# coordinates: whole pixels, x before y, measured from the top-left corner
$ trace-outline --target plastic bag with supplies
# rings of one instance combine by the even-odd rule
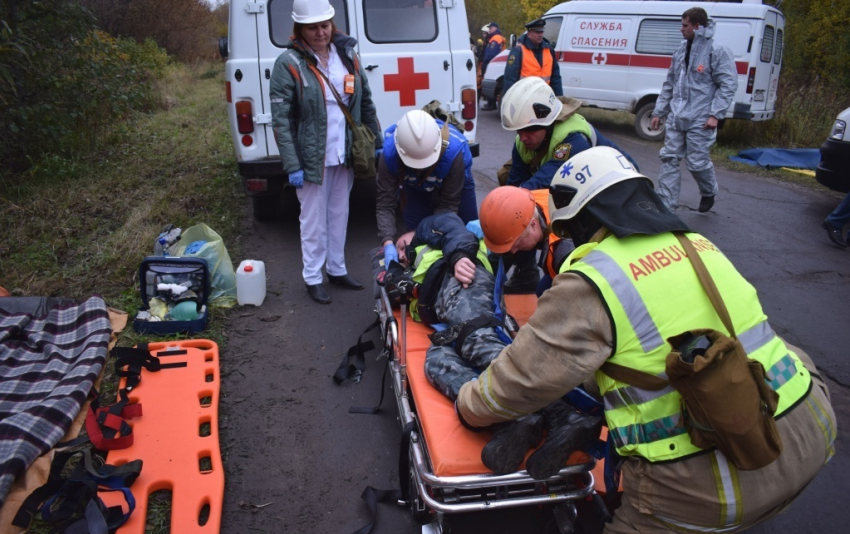
[[[228,308],[237,304],[236,275],[231,259],[222,239],[216,232],[202,222],[189,228],[182,233],[181,238],[173,250],[173,255],[183,257],[197,257],[205,259],[209,266],[211,288],[209,302],[211,306]]]

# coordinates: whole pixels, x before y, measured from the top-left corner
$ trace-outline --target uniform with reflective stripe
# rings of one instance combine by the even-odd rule
[[[543,163],[553,159],[553,153],[556,147],[564,142],[569,135],[576,132],[584,134],[592,143],[595,147],[595,142],[596,136],[592,126],[584,117],[577,113],[573,113],[567,120],[561,121],[556,121],[546,156],[542,160]],[[527,164],[531,163],[537,151],[528,149],[517,135],[515,142],[516,148],[523,162]]]
[[[689,330],[710,328],[726,332],[681,245],[671,232],[653,236],[639,235],[619,239],[612,235],[598,243],[588,243],[575,250],[561,268],[561,272],[578,272],[597,287],[614,323],[615,349],[609,361],[664,378],[666,356],[672,350],[665,340]],[[777,418],[809,392],[811,377],[798,358],[771,329],[763,312],[754,287],[745,280],[728,260],[709,240],[698,234],[687,234],[705,263],[725,303],[739,338],[749,357],[762,363],[771,387],[779,393]],[[605,401],[605,412],[611,436],[620,455],[639,455],[650,461],[675,460],[702,451],[692,444],[680,419],[681,396],[671,386],[656,392],[629,386],[596,371],[596,380]]]
[[[414,261],[414,269],[413,280],[419,283],[423,282],[429,268],[436,262],[443,257],[443,252],[439,249],[434,249],[426,245],[421,245],[415,249],[416,253],[416,257]],[[484,240],[480,240],[477,254],[477,258],[480,264],[493,274],[493,270],[487,255],[488,251],[483,241]],[[418,299],[413,299],[409,307],[411,316],[416,322],[420,321],[417,306]]]
[[[550,83],[553,65],[553,52],[547,47],[543,47],[541,56],[544,64],[540,64],[534,54],[534,51],[522,44],[519,44],[523,48],[522,65],[520,79],[527,77],[534,76],[542,78],[547,84]]]

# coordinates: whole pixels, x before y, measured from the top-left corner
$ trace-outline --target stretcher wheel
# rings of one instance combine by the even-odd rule
[[[420,496],[419,490],[413,468],[410,469],[408,479],[409,487],[408,485],[409,504],[412,516],[414,520],[417,524],[422,525],[432,522],[436,516],[432,510],[426,506]]]

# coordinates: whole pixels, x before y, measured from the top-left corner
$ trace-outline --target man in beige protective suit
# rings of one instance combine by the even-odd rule
[[[754,289],[708,239],[693,232],[661,202],[649,179],[639,174],[624,156],[610,147],[594,147],[568,160],[554,177],[550,191],[550,210],[553,233],[572,238],[577,248],[564,263],[551,288],[541,296],[536,313],[478,379],[462,386],[457,402],[458,415],[467,426],[482,427],[530,414],[592,378],[602,397],[612,446],[625,460],[622,467],[623,499],[605,533],[706,532],[737,532],[785,510],[834,453],[835,419],[827,389],[808,355],[780,339],[770,327]],[[599,369],[607,362],[664,377],[666,355],[672,350],[664,340],[688,331],[705,327],[727,333],[674,233],[683,234],[697,249],[731,315],[731,323],[749,359],[762,363],[768,384],[779,397],[775,418],[784,448],[778,458],[760,469],[743,471],[717,449],[703,450],[692,444],[681,420],[681,397],[675,389],[645,390],[616,381]]]

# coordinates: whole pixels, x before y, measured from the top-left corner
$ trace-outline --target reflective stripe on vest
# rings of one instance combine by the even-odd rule
[[[653,236],[638,235],[619,239],[611,235],[601,242],[583,245],[561,266],[561,272],[571,271],[581,273],[597,286],[613,319],[616,347],[610,361],[664,378],[666,356],[671,349],[664,340],[692,329],[711,328],[722,332],[726,331],[698,279],[692,265],[672,233]],[[808,371],[769,326],[754,289],[711,242],[698,234],[687,234],[704,261],[721,293],[741,342],[749,357],[763,363],[770,386],[780,395],[776,416],[781,415],[807,393],[811,380]],[[701,451],[691,443],[684,427],[679,424],[681,396],[671,386],[654,392],[620,383],[597,370],[596,379],[603,397],[610,433],[620,455],[639,455],[651,461],[672,460]]]
[[[555,126],[550,141],[547,154],[542,160],[541,165],[552,159],[554,150],[558,145],[562,144],[569,135],[575,132],[581,133],[587,136],[591,140],[596,138],[595,134],[592,127],[582,115],[575,113],[564,121],[556,121]],[[516,136],[515,145],[522,160],[527,164],[531,162],[535,155],[536,151],[530,150],[521,142],[519,136]]]
[[[538,63],[533,51],[524,45],[520,44],[523,50],[523,56],[520,79],[531,76],[536,76],[542,78],[548,85],[551,81],[551,76],[553,68],[553,55],[550,49],[541,45],[542,49],[541,53],[543,64]]]

